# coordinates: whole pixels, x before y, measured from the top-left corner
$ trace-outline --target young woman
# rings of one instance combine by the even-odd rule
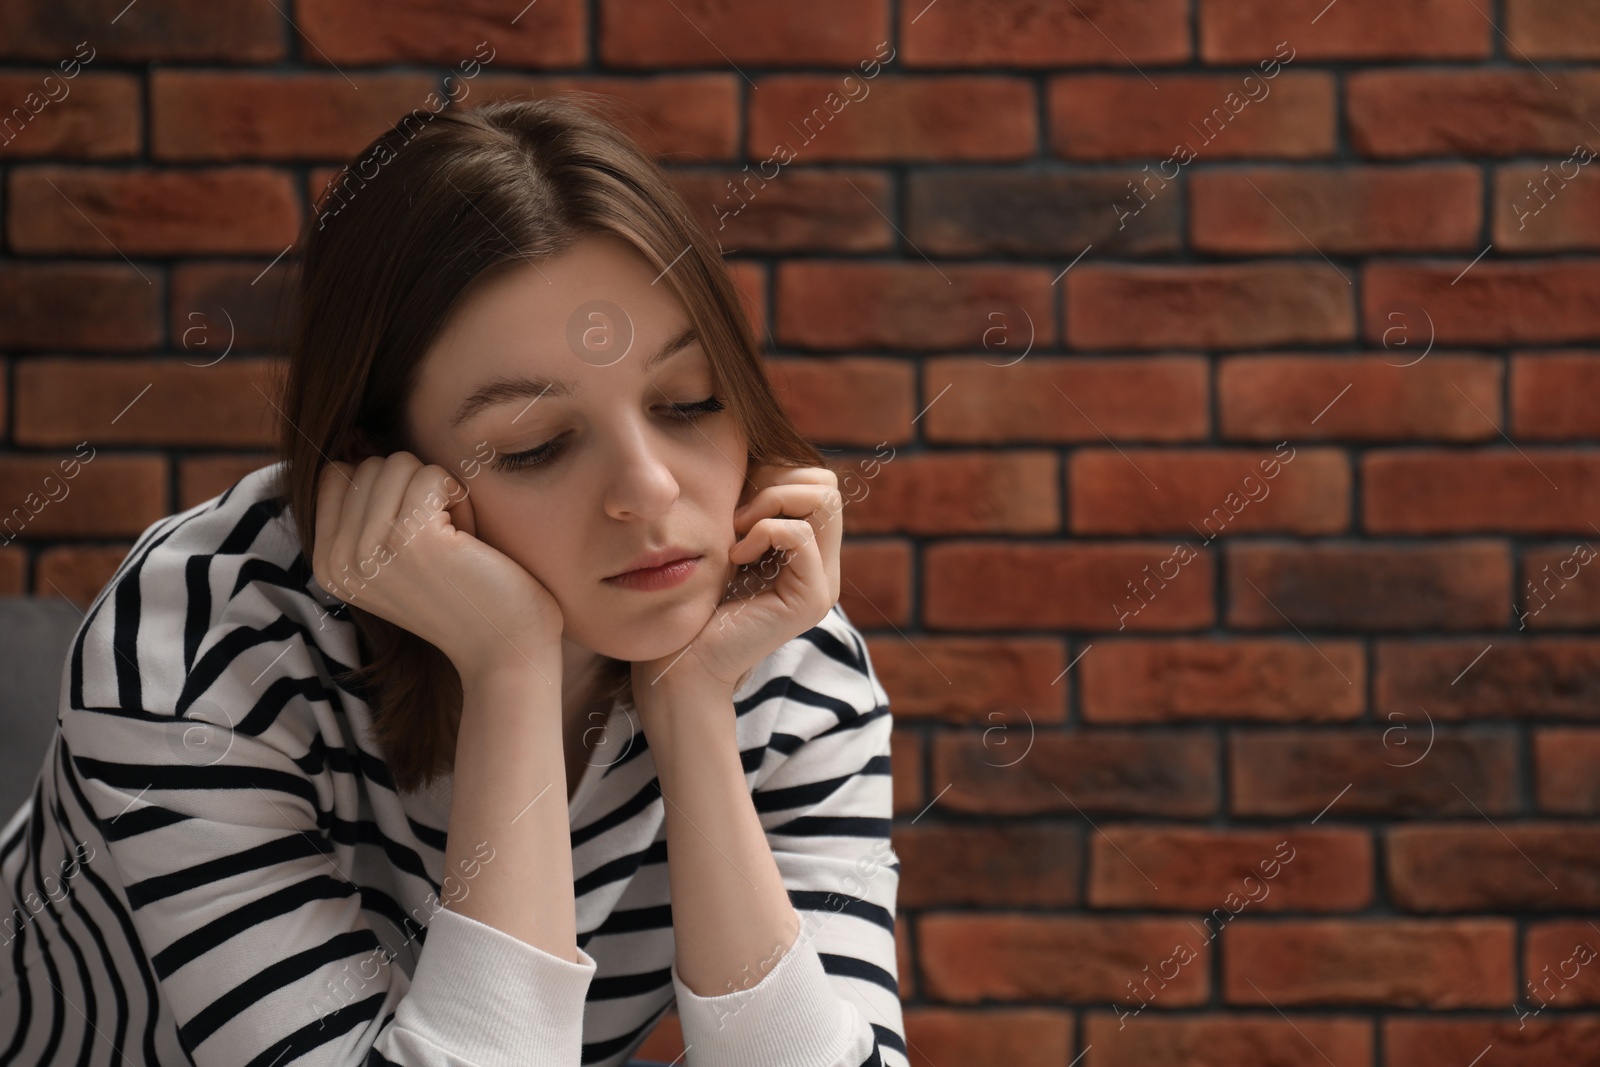
[[[777,405],[718,248],[646,155],[580,93],[409,117],[376,140],[322,198],[303,231],[281,399],[281,456],[212,499],[148,527],[85,617],[65,662],[58,729],[33,795],[0,835],[0,1064],[623,1065],[675,1002],[690,1065],[907,1064],[897,977],[888,701],[859,633],[837,605],[842,502],[837,479]]]

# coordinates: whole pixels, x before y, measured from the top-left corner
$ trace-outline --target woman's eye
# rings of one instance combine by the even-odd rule
[[[517,453],[509,453],[498,456],[491,465],[495,470],[508,471],[531,468],[550,462],[566,448],[560,436],[551,441],[532,449]],[[717,396],[713,395],[703,400],[689,403],[667,405],[668,417],[678,421],[691,422],[705,416],[725,409],[725,405]]]

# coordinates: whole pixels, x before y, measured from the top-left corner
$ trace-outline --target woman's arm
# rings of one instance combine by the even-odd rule
[[[565,763],[560,718],[561,663],[559,655],[545,655],[535,666],[521,656],[462,673],[463,708],[457,737],[445,871],[475,870],[456,901],[445,896],[445,906],[563,959],[577,962],[574,891]],[[475,868],[473,859],[481,845],[492,850],[493,862]]]

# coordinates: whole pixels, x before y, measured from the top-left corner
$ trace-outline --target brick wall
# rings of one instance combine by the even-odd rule
[[[1600,6],[1553,0],[1000,0],[624,1],[388,5],[371,0],[110,3],[15,0],[0,10],[4,260],[0,262],[0,499],[35,510],[0,553],[0,593],[91,599],[147,523],[205,499],[271,458],[268,332],[285,250],[324,180],[381,128],[434,93],[461,93],[460,64],[493,48],[462,102],[580,87],[618,95],[723,246],[772,349],[771,370],[792,413],[852,476],[842,594],[893,697],[902,988],[914,1063],[1114,1066],[1167,1064],[1512,1065],[1600,1063],[1600,825],[1600,577],[1586,565],[1600,536],[1600,182],[1587,165],[1600,139]],[[44,500],[81,441],[95,449],[59,499]],[[644,1051],[670,1059],[681,1047],[669,1021]]]

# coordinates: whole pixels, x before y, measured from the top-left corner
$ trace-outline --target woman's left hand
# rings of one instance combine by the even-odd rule
[[[757,465],[749,471],[750,484],[733,516],[736,541],[728,553],[729,564],[737,565],[722,603],[687,647],[653,661],[635,661],[632,669],[635,703],[646,720],[650,695],[671,687],[691,686],[696,693],[732,694],[747,673],[778,647],[821,622],[838,598],[840,589],[839,553],[842,536],[842,500],[836,474],[828,468]]]

